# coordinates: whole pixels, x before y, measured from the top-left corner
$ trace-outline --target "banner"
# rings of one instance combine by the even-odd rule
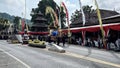
[[[50,13],[50,14],[52,18],[54,23],[54,27],[57,27],[58,25],[58,18],[56,13],[49,5],[46,9],[46,14]],[[54,18],[55,18],[55,19],[54,20]]]
[[[71,36],[70,29],[69,18],[69,14],[67,9],[63,1],[62,3],[61,3],[64,9],[65,9],[67,21],[68,27],[68,36],[70,37]]]
[[[61,2],[62,5],[65,10],[67,20],[68,26],[69,27],[70,26],[69,23],[69,14],[65,4],[63,3],[65,2]]]
[[[102,37],[105,49],[106,47],[105,37],[103,36],[105,36],[104,33],[105,35],[103,27],[102,22],[100,11],[96,0],[94,0],[96,8],[97,8],[97,13],[100,26],[100,29],[102,33]]]

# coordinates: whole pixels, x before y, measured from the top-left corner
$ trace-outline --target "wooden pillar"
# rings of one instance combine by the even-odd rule
[[[109,28],[105,27],[107,28],[104,28],[104,34],[105,32],[104,36],[105,34],[105,38],[103,39],[104,49],[107,49],[107,41],[106,43],[109,32]]]
[[[86,41],[85,35],[86,33],[86,31],[82,31],[82,46],[84,46]]]

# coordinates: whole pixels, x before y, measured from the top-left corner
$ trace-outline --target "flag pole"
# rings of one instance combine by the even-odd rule
[[[104,46],[106,48],[105,36],[103,35],[105,34],[104,31],[103,27],[102,22],[100,11],[96,0],[94,0],[96,8],[97,8],[97,13],[99,21],[101,33],[102,33],[102,37]]]
[[[26,20],[26,0],[25,1],[25,17],[24,17]]]
[[[26,26],[25,26],[28,33],[28,26],[26,20],[26,6],[27,8],[26,4],[26,0],[25,1],[25,22]]]

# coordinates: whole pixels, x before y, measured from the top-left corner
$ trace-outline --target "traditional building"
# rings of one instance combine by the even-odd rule
[[[36,13],[36,18],[35,18],[32,26],[31,29],[32,32],[47,32],[48,30],[47,19],[45,19],[43,15],[39,10],[39,13]]]
[[[95,11],[93,14],[92,12],[89,16],[89,14],[85,14],[86,20],[85,26],[98,25],[99,24],[98,19],[97,13]],[[108,10],[100,9],[101,15],[101,17],[104,21],[104,17],[105,18],[112,16],[120,14],[115,11]],[[79,14],[78,19],[74,20],[71,20],[72,23],[70,25],[71,28],[78,27],[82,27],[83,26],[82,23],[82,14]],[[103,21],[103,25],[105,23],[107,23]],[[110,23],[110,22],[109,21],[109,23]]]

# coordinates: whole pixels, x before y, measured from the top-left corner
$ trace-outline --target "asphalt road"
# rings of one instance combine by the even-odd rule
[[[62,47],[68,52],[64,53],[60,53],[49,51],[48,51],[47,47],[46,49],[42,49],[33,47],[30,47],[26,45],[16,44],[8,44],[6,41],[2,40],[0,42],[0,68],[120,68],[120,54],[110,51],[101,50],[93,48],[84,47],[71,45],[68,47]]]

